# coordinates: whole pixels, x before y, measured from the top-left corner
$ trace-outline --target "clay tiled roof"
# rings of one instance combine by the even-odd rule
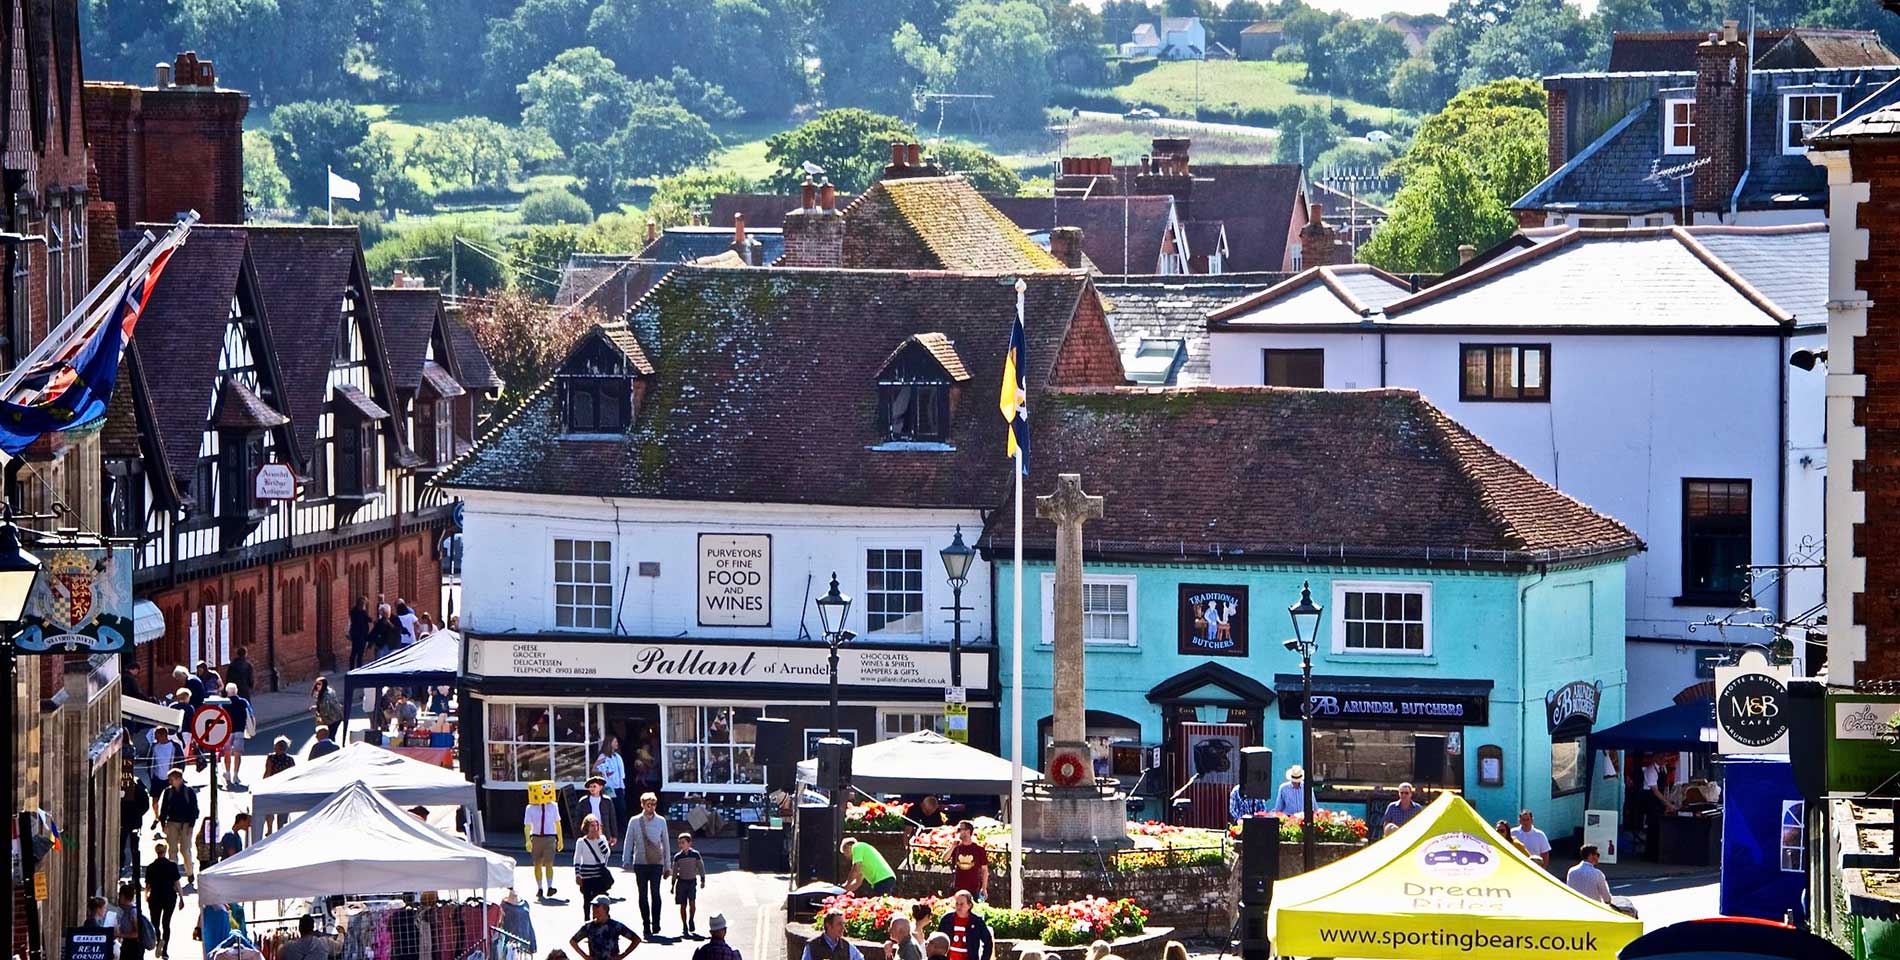
[[[1114,274],[1145,273],[1155,270],[1173,202],[1172,197],[1164,196],[1103,196],[1082,198],[1012,197],[987,196],[987,200],[1019,227],[1032,232],[1045,232],[1055,226],[1076,226],[1082,229],[1082,248],[1086,257],[1103,271]]]
[[[564,439],[555,380],[544,384],[436,481],[444,486],[594,497],[623,496],[738,502],[847,504],[861,506],[993,506],[1009,480],[1002,457],[1004,425],[994,402],[1017,300],[1010,275],[768,268],[743,270],[680,266],[635,307],[626,318],[653,370],[632,425],[621,440]],[[894,350],[913,336],[931,333],[950,339],[971,380],[956,394],[947,442],[886,448],[876,415],[876,379]],[[1080,274],[1044,273],[1026,276],[1026,376],[1034,399],[1048,382],[1059,345],[1094,335],[1106,339],[1089,282]]]
[[[484,391],[502,388],[504,383],[493,368],[470,328],[457,313],[446,317],[446,335],[451,348],[456,353],[459,381],[469,388]]]
[[[214,423],[219,429],[273,429],[289,422],[286,416],[272,408],[240,380],[233,377],[225,381],[217,401],[217,413]]]
[[[1079,472],[1085,491],[1105,498],[1105,516],[1085,527],[1085,548],[1096,555],[1168,556],[1238,555],[1268,560],[1503,562],[1627,554],[1643,547],[1633,530],[1558,491],[1488,445],[1411,390],[1322,391],[1251,387],[1053,391],[1034,405],[1030,494],[1048,494],[1058,473]],[[983,538],[987,549],[1005,548],[1013,534],[1011,511],[998,509]],[[1024,531],[1026,544],[1040,551],[1053,549],[1053,528],[1034,519]],[[1191,465],[1192,469],[1156,469],[1156,464]]]
[[[844,263],[852,267],[994,272],[1062,270],[1064,266],[959,177],[917,177],[881,180],[845,208]]]
[[[949,337],[939,332],[916,334],[909,338],[888,356],[884,365],[887,369],[901,352],[913,342],[931,355],[953,381],[962,382],[970,379],[970,374]]]
[[[152,416],[168,469],[178,478],[192,478],[206,420],[210,413],[210,391],[215,379],[233,298],[237,296],[246,258],[246,235],[239,229],[195,226],[187,242],[179,247],[164,270],[135,332],[133,348],[144,366]],[[127,248],[137,241],[138,232],[128,232],[122,239]]]
[[[415,390],[420,383],[424,361],[441,307],[440,292],[434,288],[376,288],[375,295],[389,357],[393,384],[399,390]]]
[[[1283,271],[1294,217],[1301,210],[1304,178],[1298,164],[1196,164],[1192,165],[1193,184],[1190,198],[1184,198],[1179,210],[1181,218],[1220,219],[1225,226],[1230,252],[1223,266],[1224,272]],[[1117,178],[1126,174],[1132,183],[1134,167],[1115,167]]]

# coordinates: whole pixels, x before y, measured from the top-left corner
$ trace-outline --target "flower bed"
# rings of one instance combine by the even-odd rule
[[[1219,830],[1184,827],[1149,821],[1128,823],[1128,835],[1134,846],[1108,853],[1110,869],[1126,872],[1172,867],[1212,865],[1223,864],[1230,850]],[[956,841],[956,827],[943,827],[919,831],[911,840],[911,862],[923,866],[945,866],[949,850]],[[985,847],[992,871],[1007,869],[1010,831],[1007,824],[984,818],[976,823],[975,839]]]
[[[1318,843],[1346,843],[1355,844],[1364,842],[1368,836],[1368,827],[1363,819],[1343,812],[1317,809],[1314,816],[1315,836]],[[1303,842],[1305,821],[1302,815],[1295,815],[1280,818],[1280,835],[1282,842]],[[1238,838],[1241,833],[1239,822],[1228,827],[1229,836]],[[1268,814],[1254,814],[1251,816],[1268,816]]]
[[[1110,900],[1099,897],[1091,897],[1057,905],[1037,905],[1020,911],[980,904],[974,909],[984,916],[994,936],[1001,939],[1037,940],[1049,946],[1075,946],[1099,939],[1111,941],[1140,934],[1146,929],[1148,913],[1131,899]],[[822,903],[819,916],[834,908],[843,911],[847,938],[877,941],[883,939],[893,916],[908,916],[913,903],[921,902],[931,907],[930,931],[935,929],[936,922],[953,908],[950,898],[924,898],[920,901],[893,897],[856,898],[841,894]]]
[[[878,832],[897,832],[902,830],[910,823],[906,818],[911,804],[898,802],[882,802],[874,800],[859,804],[848,804],[846,808],[844,829],[849,833]]]

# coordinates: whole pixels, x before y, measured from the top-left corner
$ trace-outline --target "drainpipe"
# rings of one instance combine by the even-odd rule
[[[1744,92],[1744,131],[1743,170],[1730,199],[1729,221],[1734,224],[1738,217],[1739,196],[1748,179],[1752,164],[1752,128],[1753,98],[1752,89],[1754,80],[1756,28],[1755,7],[1751,1],[1748,8],[1748,34],[1746,58],[1748,88]]]
[[[1789,364],[1787,360],[1791,345],[1791,330],[1785,325],[1776,341],[1778,349],[1772,360],[1777,372],[1778,394],[1778,444],[1776,456],[1776,538],[1777,552],[1773,562],[1778,564],[1787,562],[1787,507],[1786,484],[1788,469],[1789,439]],[[1788,611],[1786,592],[1787,571],[1776,580],[1775,610],[1778,623],[1785,623]],[[1805,654],[1800,659],[1805,667]]]
[[[1524,770],[1528,755],[1528,721],[1523,715],[1522,707],[1531,703],[1527,686],[1527,658],[1525,654],[1528,636],[1527,605],[1528,592],[1543,582],[1548,577],[1548,563],[1538,564],[1538,579],[1520,588],[1518,629],[1519,635],[1518,665],[1518,686],[1521,699],[1518,711],[1519,743],[1519,757],[1517,764],[1520,771]],[[1524,788],[1521,782],[1517,800],[1519,809],[1523,809]]]
[[[1380,384],[1381,389],[1388,386],[1387,373],[1387,333],[1382,328],[1379,333],[1379,356]]]

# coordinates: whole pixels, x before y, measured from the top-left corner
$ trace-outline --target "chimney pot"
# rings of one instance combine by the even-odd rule
[[[1309,206],[1309,222],[1316,224],[1324,224],[1324,209],[1322,204],[1318,203],[1311,203]]]
[[[891,141],[891,166],[896,167],[901,167],[905,165],[905,146],[902,142],[896,141]]]
[[[161,62],[155,65],[155,86],[159,89],[168,89],[172,84],[173,64]]]
[[[826,182],[820,189],[820,209],[828,211],[835,209],[835,187],[831,182]]]
[[[651,220],[645,221],[645,231],[646,243],[650,245],[657,241],[658,235],[657,226],[655,222]]]
[[[733,219],[733,235],[734,243],[738,244],[742,244],[746,241],[746,237],[743,213],[735,213]]]
[[[906,165],[912,167],[918,167],[922,165],[921,148],[919,143],[913,142],[906,145]]]
[[[801,201],[799,209],[804,210],[814,209],[816,205],[816,185],[808,176],[801,185]]]
[[[1722,28],[1722,38],[1724,42],[1731,43],[1739,42],[1738,32],[1739,22],[1733,19],[1728,19],[1723,21]]]
[[[1477,252],[1477,248],[1471,244],[1461,244],[1457,247],[1459,262],[1461,265],[1469,263],[1475,256]]]
[[[392,272],[391,286],[398,288],[405,287],[406,275],[404,271],[400,269],[394,269]]]
[[[213,60],[206,59],[199,62],[198,76],[199,86],[209,89],[215,88],[215,69]]]

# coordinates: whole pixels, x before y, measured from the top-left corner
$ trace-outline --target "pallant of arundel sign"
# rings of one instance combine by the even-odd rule
[[[687,639],[672,641],[615,640],[609,641],[571,641],[513,637],[471,638],[468,642],[468,673],[485,678],[544,678],[552,680],[626,680],[690,683],[707,681],[780,685],[824,685],[830,680],[827,648],[753,643],[713,644]],[[877,649],[848,647],[840,652],[839,681],[842,685],[918,687],[936,699],[950,680],[949,652],[941,649]],[[962,652],[964,681],[988,676],[988,651]]]
[[[771,536],[766,534],[700,534],[698,538],[698,624],[702,626],[771,626]]]

